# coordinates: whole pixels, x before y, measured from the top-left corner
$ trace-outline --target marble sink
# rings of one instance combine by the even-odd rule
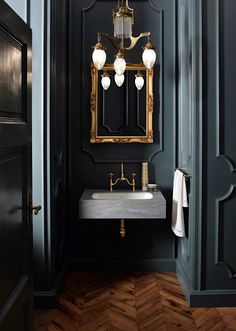
[[[121,191],[117,191],[113,192],[100,192],[92,193],[92,199],[103,200],[141,200],[151,199],[153,198],[153,194],[149,192],[142,192],[144,191],[139,192]]]
[[[81,219],[156,219],[166,219],[166,200],[160,191],[149,193],[151,192],[135,191],[136,192],[128,191],[124,191],[114,190],[112,193],[107,190],[94,190],[88,189],[83,192],[79,202],[79,215]]]

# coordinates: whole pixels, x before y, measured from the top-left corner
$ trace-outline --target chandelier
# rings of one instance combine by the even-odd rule
[[[117,51],[113,67],[115,71],[115,75],[114,79],[117,86],[121,87],[125,79],[124,74],[126,67],[126,59],[125,61],[126,52],[132,50],[135,46],[140,38],[147,37],[147,42],[143,48],[142,58],[144,65],[147,69],[152,69],[156,60],[155,48],[151,41],[151,32],[146,32],[140,33],[140,35],[136,37],[132,37],[132,26],[134,23],[134,10],[129,7],[128,0],[118,0],[116,8],[113,10],[113,14],[114,36],[111,36],[106,33],[97,32],[97,42],[95,46],[93,46],[94,50],[92,54],[92,58],[94,66],[101,71],[106,61],[106,48],[101,44],[102,37],[106,37]],[[100,81],[105,91],[108,89],[111,83],[110,77],[105,70]],[[135,84],[137,89],[140,90],[144,84],[144,78],[140,71],[135,76]]]

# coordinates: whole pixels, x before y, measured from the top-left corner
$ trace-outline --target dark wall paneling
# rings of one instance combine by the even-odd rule
[[[50,95],[51,101],[50,114],[50,153],[51,157],[50,161],[51,169],[51,173],[50,177],[51,183],[51,231],[50,235],[52,240],[52,244],[49,259],[51,259],[51,269],[49,287],[50,290],[54,284],[57,277],[61,270],[65,255],[66,221],[66,161],[67,117],[67,91],[66,86],[67,64],[67,0],[59,1],[51,1],[51,80]]]
[[[173,269],[175,254],[175,245],[170,227],[170,218],[173,172],[175,165],[175,138],[174,134],[175,108],[175,79],[176,41],[175,0],[130,1],[130,5],[135,11],[134,35],[150,30],[153,36],[153,41],[157,47],[157,62],[154,75],[155,79],[154,90],[155,99],[154,116],[155,144],[89,144],[90,128],[90,95],[91,89],[90,68],[92,51],[91,47],[96,41],[97,31],[103,31],[112,34],[112,8],[116,5],[116,1],[69,0],[69,6],[69,152],[70,225],[70,257],[81,261],[84,268],[89,267],[94,260],[100,261],[102,267],[110,260],[111,269],[120,268],[125,265],[126,261],[133,261],[134,268],[146,269],[152,265],[158,265],[163,270],[169,266]],[[78,219],[78,200],[83,190],[87,188],[103,188],[108,189],[109,181],[108,172],[113,171],[116,176],[120,174],[120,161],[128,161],[124,166],[126,175],[130,176],[132,171],[137,173],[137,188],[141,187],[141,161],[150,160],[150,182],[157,182],[167,200],[167,221],[131,220],[127,221],[127,237],[122,241],[119,236],[119,220],[90,221]],[[127,55],[129,60],[140,63],[143,41],[138,43],[135,50]],[[108,58],[108,62],[112,63],[115,52],[106,40],[104,44],[112,51]],[[148,259],[156,262],[149,264]],[[128,188],[121,185],[116,188]]]
[[[235,157],[235,148],[236,132],[233,124],[236,120],[234,108],[236,97],[234,92],[236,67],[234,59],[236,55],[236,49],[234,38],[236,27],[235,17],[236,3],[232,0],[210,0],[204,1],[192,0],[192,14],[195,10],[193,22],[193,49],[192,68],[190,72],[193,86],[197,89],[193,90],[193,101],[194,111],[192,112],[193,128],[192,136],[193,140],[192,157],[192,176],[190,187],[189,230],[189,238],[184,239],[190,242],[184,247],[190,247],[190,257],[189,262],[184,258],[183,245],[179,244],[177,268],[179,276],[182,278],[184,287],[189,301],[192,306],[230,306],[235,305],[236,291],[236,268],[235,239],[232,233],[235,233],[236,197],[235,188],[236,184]],[[180,0],[179,5],[186,2]],[[180,154],[182,149],[178,148]],[[186,130],[188,125],[185,122]]]
[[[176,122],[177,126],[177,166],[187,173],[193,175],[193,165],[192,161],[193,155],[193,113],[194,109],[193,104],[193,81],[192,77],[193,73],[192,61],[193,55],[193,1],[185,0],[178,0],[178,74],[177,78],[178,84],[178,109],[177,113],[178,118]],[[195,219],[195,215],[193,215],[194,201],[193,199],[194,195],[192,188],[193,176],[186,182],[187,186],[189,207],[184,209],[185,228],[186,234],[185,238],[178,239],[178,260],[186,277],[190,283],[192,279],[192,268],[191,268],[193,253],[191,244],[191,240],[194,229],[193,224]]]
[[[207,165],[207,231],[204,236],[205,238],[207,253],[204,260],[205,263],[206,273],[204,285],[206,289],[236,289],[236,258],[235,239],[233,235],[236,229],[235,221],[236,209],[236,197],[235,193],[236,179],[235,165],[236,159],[236,152],[235,148],[236,134],[234,122],[236,122],[235,108],[236,98],[234,88],[236,81],[236,68],[234,60],[236,56],[236,48],[234,40],[234,36],[236,29],[236,24],[234,15],[236,8],[236,3],[232,0],[218,0],[216,1],[208,0],[205,27],[208,39],[208,51],[206,56],[206,60],[208,79],[207,84],[208,96],[206,105],[208,114],[207,121],[207,133],[206,138],[208,142],[208,148],[206,157]]]
[[[182,0],[178,2],[178,90],[178,122],[178,166],[188,173],[191,173],[192,167],[191,168],[192,152],[192,128],[193,124],[192,119],[192,48],[192,35],[191,14],[192,2],[190,1]]]
[[[135,14],[134,35],[138,34],[143,31],[152,31],[152,39],[154,44],[158,45],[158,62],[155,66],[154,83],[154,98],[155,102],[154,111],[154,136],[156,143],[147,146],[136,144],[131,146],[127,145],[123,146],[121,155],[121,149],[119,145],[107,146],[104,148],[103,144],[89,144],[91,121],[89,107],[90,109],[90,100],[87,93],[82,95],[82,107],[83,111],[82,115],[83,127],[83,150],[87,152],[97,161],[107,161],[105,162],[120,160],[121,156],[124,160],[136,160],[151,159],[151,156],[160,149],[160,139],[159,135],[160,129],[160,120],[158,115],[159,111],[158,99],[159,97],[158,86],[162,87],[163,63],[161,63],[164,51],[162,47],[164,34],[163,20],[164,8],[159,5],[159,1],[148,2],[146,1],[135,1],[131,3],[135,8]],[[91,53],[91,47],[96,40],[97,32],[102,31],[108,32],[111,36],[113,33],[112,14],[112,10],[117,3],[114,1],[87,1],[84,7],[80,3],[77,10],[77,15],[81,15],[81,20],[76,23],[81,25],[81,40],[80,57],[82,60],[82,73],[83,87],[87,92],[91,91],[90,71]],[[141,58],[142,46],[147,41],[145,40],[139,41],[135,49],[127,53],[127,62],[136,63],[141,63]],[[116,52],[108,41],[104,40],[104,44],[107,48],[107,63],[113,63]],[[120,112],[120,107],[118,102],[113,104],[113,110]],[[104,8],[106,8],[107,20],[98,19],[104,14]],[[160,112],[164,111],[161,102]],[[111,84],[114,84],[113,79]],[[77,26],[77,32],[79,27]]]
[[[125,83],[120,87],[115,86],[114,79],[114,70],[108,72],[111,77],[112,83],[108,90],[106,91],[102,88],[101,81],[101,75],[99,71],[98,88],[98,107],[99,111],[98,116],[98,135],[105,135],[118,136],[135,135],[142,136],[146,134],[146,93],[147,89],[146,70],[140,70],[145,80],[145,86],[139,91],[136,87],[134,81],[137,70],[126,70],[125,74]],[[120,100],[115,105],[114,104],[114,100]]]

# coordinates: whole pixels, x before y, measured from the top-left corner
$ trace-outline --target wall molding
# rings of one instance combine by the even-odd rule
[[[37,309],[52,309],[56,307],[59,296],[64,284],[64,280],[67,269],[68,263],[69,262],[65,261],[54,283],[54,286],[49,290],[42,291],[34,290],[33,294],[34,298],[34,307]]]
[[[177,262],[176,268],[177,276],[180,282],[185,295],[187,301],[190,307],[226,307],[230,307],[235,306],[236,298],[236,290],[193,290],[184,275],[184,272],[180,264]]]
[[[192,77],[193,63],[191,62],[192,58],[192,41],[193,39],[192,34],[193,26],[192,19],[190,22],[191,12],[191,4],[185,0],[178,5],[178,17],[179,15],[178,24],[178,63],[179,67],[178,88],[178,131],[179,151],[178,156],[179,166],[188,173],[191,173],[192,147],[192,139],[193,123],[192,119],[193,107],[192,98],[193,94]]]
[[[236,277],[236,273],[234,270],[234,268],[224,261],[223,252],[224,240],[222,235],[224,232],[222,228],[224,226],[223,222],[223,220],[225,224],[225,218],[224,220],[221,216],[221,207],[224,203],[227,200],[232,196],[236,189],[236,185],[231,185],[230,188],[227,193],[220,198],[216,199],[215,211],[216,215],[216,219],[215,238],[215,264],[223,266],[226,270],[230,279],[235,279]]]
[[[86,131],[88,130],[87,125],[87,120],[85,112],[86,111],[85,107],[86,103],[83,94],[81,100],[81,120],[83,124],[81,132],[82,138],[81,151],[89,155],[92,159],[94,163],[120,162],[122,161],[130,163],[135,162],[141,162],[145,159],[146,161],[151,162],[155,155],[163,151],[163,141],[164,137],[163,130],[163,119],[164,97],[164,78],[163,74],[164,70],[162,70],[164,63],[163,58],[164,60],[164,38],[164,9],[159,9],[153,1],[149,0],[148,2],[149,6],[153,11],[157,12],[160,16],[160,32],[159,36],[160,38],[160,42],[158,46],[158,60],[161,65],[156,67],[155,75],[159,75],[159,90],[156,96],[156,105],[158,109],[154,112],[154,116],[158,117],[158,129],[154,130],[157,136],[154,143],[155,144],[147,145],[140,144],[140,149],[143,149],[143,157],[137,156],[126,152],[126,156],[122,157],[122,159],[117,159],[116,156],[110,156],[110,160],[106,159],[100,155],[99,150],[100,146],[90,146],[89,141],[89,136]],[[82,8],[80,13],[81,19],[81,35],[83,36],[85,32],[85,15],[93,9],[98,1],[94,0],[86,7]],[[85,42],[85,38],[82,38],[81,44],[81,48],[80,52],[82,59],[81,69],[80,67],[82,77],[84,77],[85,67],[85,48],[86,50]],[[115,143],[112,149],[116,148]],[[96,35],[94,37],[96,40]],[[82,78],[83,82],[85,80]]]
[[[202,42],[204,33],[203,28],[203,5],[202,0],[183,0],[177,3],[177,8],[181,5],[188,5],[189,9],[188,13],[189,17],[189,30],[191,41],[191,47],[190,52],[191,56],[192,70],[190,82],[190,88],[192,95],[192,116],[190,120],[192,121],[192,159],[186,171],[192,174],[189,199],[189,234],[188,238],[184,238],[185,242],[185,248],[189,253],[190,259],[185,258],[181,259],[182,251],[180,250],[181,246],[178,247],[178,255],[177,264],[181,266],[180,270],[181,275],[185,280],[189,288],[200,289],[203,281],[202,274],[202,254],[204,238],[204,225],[202,221],[205,217],[205,212],[203,196],[203,181],[205,180],[203,176],[203,146],[204,130],[203,123],[205,114],[203,111],[203,91],[202,87],[204,82],[203,75],[203,46]]]
[[[224,114],[223,116],[222,97],[222,89],[221,85],[223,81],[221,73],[222,56],[221,52],[222,48],[221,41],[221,34],[222,18],[221,16],[223,12],[221,0],[216,0],[215,10],[216,24],[215,32],[216,46],[216,158],[222,158],[227,164],[229,166],[230,172],[236,172],[236,161],[231,158],[224,153],[224,149],[222,146],[222,131],[220,125],[222,121]]]

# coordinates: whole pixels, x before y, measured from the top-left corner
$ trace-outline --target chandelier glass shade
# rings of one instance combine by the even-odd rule
[[[142,59],[144,64],[147,69],[152,69],[156,60],[156,54],[153,48],[149,48],[146,46],[145,45],[144,50],[142,55]],[[149,44],[148,42],[147,46]]]
[[[125,38],[130,38],[132,35],[132,27],[134,20],[134,15],[133,11],[134,10],[129,7],[128,0],[124,5],[123,1],[119,1],[117,2],[117,6],[113,11],[113,17],[114,33],[114,37],[118,38],[119,39]]]
[[[120,51],[116,56],[116,58],[114,62],[114,69],[117,75],[122,75],[124,72],[126,68],[126,62],[122,53]]]
[[[141,90],[144,84],[144,79],[141,73],[139,71],[136,76],[135,74],[136,79],[135,77],[135,84],[137,89],[140,90]]]
[[[101,43],[99,42],[94,46],[94,50],[92,54],[92,59],[95,66],[98,70],[101,70],[103,67],[106,61],[106,54],[105,49]]]
[[[150,38],[151,32],[146,32],[140,33],[140,35],[136,37],[132,37],[132,26],[134,23],[134,13],[133,9],[129,7],[128,0],[118,0],[117,5],[115,9],[113,9],[113,14],[114,36],[111,36],[105,33],[98,32],[97,44],[93,46],[94,50],[92,56],[93,63],[95,67],[99,70],[101,70],[106,62],[106,55],[105,48],[101,42],[102,37],[108,38],[112,44],[114,48],[118,51],[115,57],[114,65],[115,75],[115,81],[118,87],[122,86],[124,79],[124,74],[126,67],[126,62],[125,58],[126,52],[133,49],[140,38],[147,37],[147,43],[143,48],[142,59],[144,64],[147,69],[152,69],[155,63],[156,59],[155,47],[153,45]],[[138,73],[135,79],[135,83],[136,87],[140,90],[144,84],[144,80],[142,76]],[[103,75],[101,83],[104,89],[109,89],[110,84],[106,83],[108,77]],[[127,42],[125,42],[125,38],[130,40],[130,44],[126,47]]]
[[[102,76],[101,83],[104,90],[107,90],[109,87],[111,83],[110,76],[106,73],[108,72],[104,72],[104,74]]]
[[[120,87],[123,85],[125,79],[124,74],[119,75],[117,74],[116,73],[114,79],[117,86]]]

